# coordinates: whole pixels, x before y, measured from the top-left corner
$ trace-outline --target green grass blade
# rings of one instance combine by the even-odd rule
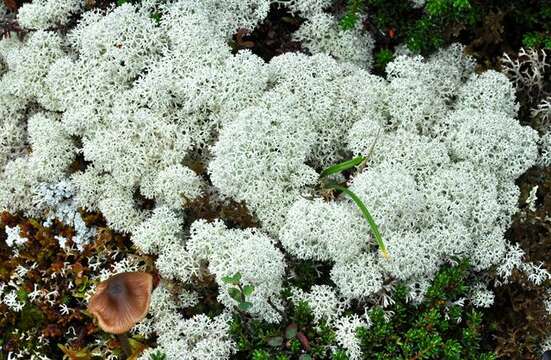
[[[388,258],[388,252],[385,245],[383,241],[378,227],[370,213],[365,205],[359,197],[353,192],[347,188],[343,186],[336,184],[330,184],[329,186],[342,192],[349,196],[355,203],[360,209],[364,217],[368,222],[371,228],[373,234],[377,243],[385,258]]]
[[[365,158],[366,157],[361,156],[333,165],[326,169],[321,172],[320,177],[324,177],[347,170],[362,163],[365,159]]]

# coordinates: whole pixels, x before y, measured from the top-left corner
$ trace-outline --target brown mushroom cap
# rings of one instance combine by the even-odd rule
[[[97,285],[95,294],[91,297],[88,307],[88,311],[94,315],[98,320],[99,326],[106,332],[117,334],[121,334],[125,333],[146,316],[149,308],[153,286],[153,275],[143,272],[128,272],[115,275]]]

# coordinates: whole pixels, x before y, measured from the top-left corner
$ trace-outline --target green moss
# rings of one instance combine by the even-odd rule
[[[379,50],[375,53],[375,61],[374,65],[377,70],[382,71],[385,69],[387,64],[394,59],[394,55],[392,51],[389,49],[384,48]]]
[[[364,5],[364,0],[347,0],[347,8],[346,13],[341,19],[340,24],[342,29],[346,30],[353,29],[357,24],[359,20],[360,12]]]
[[[39,308],[32,304],[25,305],[20,314],[17,324],[17,328],[24,331],[29,330],[34,328],[38,328],[44,323],[45,315],[41,312]]]
[[[531,32],[524,34],[522,41],[523,46],[527,48],[542,48],[551,49],[551,34],[547,34],[534,32]]]

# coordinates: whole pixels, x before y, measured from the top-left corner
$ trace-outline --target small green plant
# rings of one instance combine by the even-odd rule
[[[364,5],[364,0],[347,0],[347,9],[346,14],[342,17],[340,21],[340,25],[343,30],[349,30],[355,27],[359,20],[359,15]]]
[[[388,48],[402,43],[406,44],[411,51],[418,53],[427,54],[441,47],[450,40],[450,36],[455,33],[448,30],[452,28],[462,29],[467,27],[473,28],[483,17],[480,6],[472,0],[427,0],[424,7],[420,9],[414,7],[412,1],[398,0],[365,0],[361,1],[349,0],[346,13],[341,20],[341,28],[346,29],[355,26],[361,14],[365,14],[369,24],[377,29],[378,33],[386,36],[384,47],[380,52],[375,54],[375,65],[378,70],[384,69],[384,65],[390,61],[392,52]]]
[[[287,318],[280,324],[271,324],[253,319],[247,319],[236,314],[230,324],[230,332],[238,348],[237,358],[286,360],[295,359],[330,359],[345,360],[347,357],[332,357],[331,348],[335,348],[338,355],[341,351],[335,344],[335,333],[325,322],[315,323],[310,307],[304,301],[290,306],[287,311]]]
[[[167,358],[165,354],[159,351],[156,352],[150,355],[150,360],[166,360]]]
[[[531,32],[524,34],[522,41],[523,46],[527,48],[542,48],[551,49],[551,34],[546,34],[535,32]]]
[[[334,189],[343,193],[350,197],[358,207],[367,221],[378,245],[384,257],[389,257],[388,252],[377,225],[369,211],[361,199],[356,194],[346,187],[333,181],[322,181],[322,187]],[[367,157],[361,156],[336,164],[322,171],[320,178],[322,179],[335,174],[345,171],[362,164],[367,160]]]
[[[270,360],[271,356],[267,351],[261,350],[255,350],[252,354],[252,359],[255,360]]]
[[[425,14],[406,29],[407,35],[407,44],[409,49],[418,53],[429,53],[443,46],[446,42],[446,38],[445,29],[454,24],[458,24],[471,27],[480,19],[480,14],[478,8],[472,4],[471,0],[427,0],[424,8]]]
[[[441,16],[448,15],[451,13],[469,10],[471,7],[470,0],[427,0],[425,5],[425,9],[428,15],[433,16]]]
[[[235,300],[238,304],[238,308],[243,311],[248,311],[253,305],[251,302],[247,301],[247,297],[249,297],[254,291],[254,286],[250,285],[241,285],[241,275],[239,272],[232,275],[223,277],[223,282],[230,285],[234,285],[236,287],[230,287],[228,290],[230,297]]]
[[[385,69],[387,64],[394,59],[394,55],[392,51],[388,49],[381,49],[375,53],[375,68],[381,71]]]

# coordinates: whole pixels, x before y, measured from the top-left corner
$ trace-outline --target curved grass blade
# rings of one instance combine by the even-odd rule
[[[388,259],[389,255],[385,245],[383,241],[378,227],[370,213],[365,205],[359,197],[353,192],[347,188],[343,186],[336,184],[329,184],[328,186],[340,191],[344,193],[350,197],[360,209],[364,217],[370,225],[372,232],[379,247],[384,257]]]
[[[319,177],[324,177],[347,170],[362,163],[366,158],[362,156],[360,156],[355,158],[336,164],[331,166],[322,171],[322,172]]]

